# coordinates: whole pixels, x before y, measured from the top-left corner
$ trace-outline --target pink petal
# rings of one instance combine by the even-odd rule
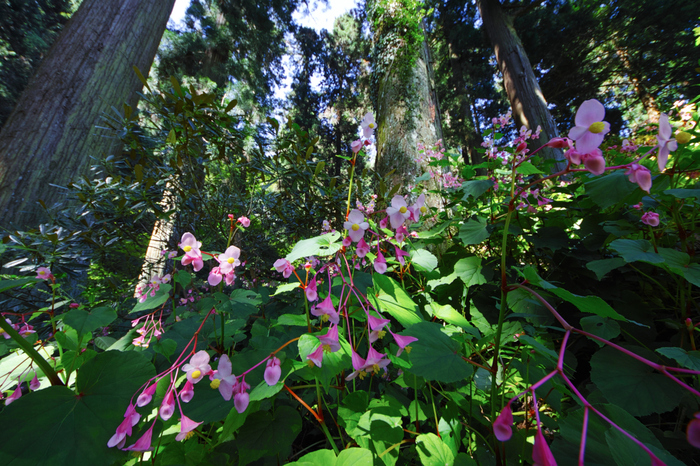
[[[605,116],[605,108],[600,102],[594,99],[583,101],[576,114],[575,119],[576,126],[583,126],[587,128],[593,123],[598,122],[603,120]]]

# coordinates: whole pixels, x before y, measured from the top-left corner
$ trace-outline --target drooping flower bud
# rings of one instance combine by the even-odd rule
[[[496,438],[500,441],[504,442],[509,440],[512,436],[513,415],[510,403],[508,403],[496,419],[493,424],[493,428]]]

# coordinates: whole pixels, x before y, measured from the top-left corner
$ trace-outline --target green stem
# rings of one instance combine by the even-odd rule
[[[336,456],[340,453],[335,442],[326,425],[324,421],[320,424],[322,428],[333,449]]]
[[[346,213],[346,219],[349,214],[350,210],[350,206],[351,196],[353,185],[353,181],[355,169],[355,166],[357,155],[356,153],[353,159],[351,171],[349,184],[348,191],[348,195]]]
[[[54,385],[65,385],[60,379],[57,374],[48,362],[34,349],[32,345],[19,334],[10,324],[6,322],[4,318],[0,318],[0,326],[22,349],[42,370],[53,386]]]

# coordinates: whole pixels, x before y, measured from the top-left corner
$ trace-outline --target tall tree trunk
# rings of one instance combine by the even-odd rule
[[[374,47],[376,91],[377,153],[375,169],[380,178],[386,182],[388,186],[395,185],[407,186],[413,184],[423,169],[418,146],[419,141],[431,146],[442,138],[438,106],[435,99],[434,86],[430,79],[428,48],[424,38],[421,20],[416,11],[412,11],[400,1],[375,0],[370,7],[370,17],[375,27]],[[405,17],[397,19],[398,14]],[[393,175],[387,175],[394,169]]]
[[[121,143],[115,138],[105,137],[96,127],[102,114],[126,102],[133,107],[138,102],[136,93],[143,87],[131,68],[135,65],[147,76],[175,0],[84,0],[46,56],[0,133],[0,223],[21,228],[31,227],[46,219],[36,201],[43,200],[48,207],[64,199],[61,189],[51,185],[66,186],[74,177],[89,173],[89,156],[120,153]]]
[[[498,65],[503,77],[504,86],[511,105],[514,118],[519,126],[523,125],[534,132],[538,126],[542,129],[541,137],[530,144],[531,149],[537,148],[552,138],[558,136],[556,125],[547,107],[547,103],[540,88],[522,44],[513,25],[514,16],[509,15],[504,12],[499,0],[476,0],[484,27],[494,49]],[[556,170],[564,169],[565,165],[562,150],[545,147],[541,152],[546,159],[561,160],[552,168]]]

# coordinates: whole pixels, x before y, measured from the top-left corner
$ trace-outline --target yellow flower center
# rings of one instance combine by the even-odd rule
[[[406,206],[402,206],[401,208],[400,206],[399,212],[403,214],[405,214],[407,212],[407,208]]]
[[[189,431],[185,436],[182,441],[184,442],[185,441],[191,438],[195,435],[194,431]]]
[[[308,361],[307,359],[307,365],[310,367],[314,367],[315,365],[313,361],[309,359]]]
[[[685,144],[689,142],[691,138],[690,134],[684,131],[681,131],[676,134],[675,138],[677,142],[681,144]]]
[[[39,275],[45,275],[46,273],[46,272],[42,270],[42,271],[39,272]]]
[[[589,126],[589,131],[592,133],[596,134],[600,133],[605,129],[605,125],[604,122],[595,122]]]
[[[352,230],[354,231],[358,231],[360,228],[361,227],[357,224],[353,224],[351,227]]]
[[[369,123],[368,126],[369,128],[374,129],[375,127],[375,123]]]
[[[323,351],[326,353],[330,353],[332,352],[331,348],[329,344],[325,344],[324,346],[323,344]]]
[[[321,317],[321,321],[324,322],[324,323],[329,321],[329,315],[327,314],[323,314]]]
[[[386,334],[386,333],[387,332],[382,330],[378,332],[377,337],[378,339],[382,339]]]
[[[412,347],[411,346],[407,346],[404,348],[407,354],[411,354],[410,353],[412,349]]]
[[[363,380],[367,374],[365,371],[360,371],[358,375],[361,380]]]
[[[427,208],[424,206],[423,205],[420,209],[420,212],[424,214],[427,212]]]
[[[210,382],[210,387],[213,389],[218,389],[220,385],[220,379],[215,379]]]
[[[183,249],[186,253],[187,252],[191,251],[192,247],[188,245],[187,245],[183,247]]]
[[[197,379],[202,375],[200,370],[194,370],[191,374],[191,375],[193,379]]]
[[[233,264],[235,261],[235,259],[231,257],[227,259],[227,261],[229,264]]]
[[[378,364],[374,364],[372,367],[374,373],[378,373],[380,369],[379,365]]]

